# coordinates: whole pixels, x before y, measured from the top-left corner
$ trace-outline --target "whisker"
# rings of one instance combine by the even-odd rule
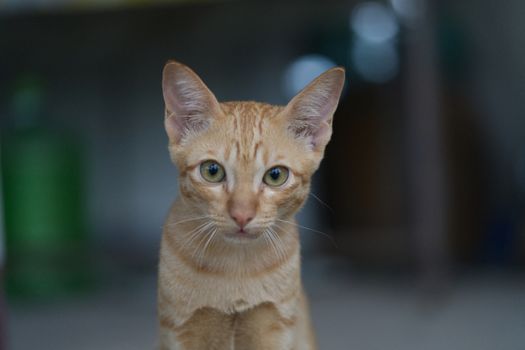
[[[198,258],[200,265],[200,259],[197,255],[197,253],[199,253],[201,249],[201,245],[206,242],[206,239],[209,238],[210,235],[213,235],[213,231],[210,230],[213,228],[213,222],[212,225],[208,226],[204,229],[205,233],[198,242],[197,245],[197,246],[192,255],[192,259]]]
[[[203,230],[204,228],[205,227],[213,224],[212,221],[207,221],[202,224],[199,225],[195,228],[187,233],[186,232],[186,236],[194,236],[197,232],[197,234]]]
[[[193,252],[191,256],[192,260],[196,258],[200,249],[201,244],[205,242],[206,238],[208,235],[210,231],[206,231],[203,236],[200,236],[200,240],[197,243],[196,247]]]
[[[334,210],[326,203],[318,197],[318,196],[311,192],[309,192],[309,196],[310,195],[314,198],[321,204],[328,209],[333,213],[334,213]]]
[[[282,256],[282,259],[285,260],[286,258],[286,252],[284,249],[284,243],[278,233],[271,227],[269,227],[269,229],[273,234],[275,238]]]
[[[205,231],[213,226],[213,222],[212,221],[208,221],[198,226],[187,234],[186,233],[187,237],[186,236],[187,242],[186,240],[181,248],[182,249],[183,249],[190,246],[195,240],[195,239],[199,237],[201,233]]]
[[[268,237],[267,236],[266,229],[265,229],[262,234],[263,237],[267,245],[269,245]]]
[[[296,227],[311,231],[322,235],[330,240],[332,244],[335,248],[339,248],[337,244],[337,241],[330,235],[324,232],[300,225],[291,221],[284,220],[275,218],[275,220],[289,224],[296,226]],[[283,228],[276,223],[274,224],[284,230]]]
[[[282,261],[286,260],[286,252],[285,252],[283,243],[276,231],[275,231],[270,227],[268,227],[271,239],[274,241],[277,252],[278,252],[279,260]]]
[[[199,261],[200,261],[199,264],[201,264],[202,259],[203,259],[206,252],[206,250],[211,242],[212,242],[217,232],[217,228],[215,227],[211,232],[211,233],[202,250],[202,251]]]
[[[268,242],[269,242],[275,255],[279,262],[281,259],[274,240],[273,235],[267,228],[264,232],[265,236],[268,238]]]
[[[206,218],[214,218],[210,215],[205,215],[201,216],[188,218],[183,219],[176,222],[168,223],[164,225],[169,227],[178,225],[179,224],[187,222],[200,220]]]

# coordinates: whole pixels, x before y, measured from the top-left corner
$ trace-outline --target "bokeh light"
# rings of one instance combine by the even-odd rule
[[[388,7],[378,2],[374,2],[370,1],[359,4],[352,12],[350,18],[350,27],[354,34],[354,39],[350,48],[350,64],[363,80],[374,83],[384,83],[395,77],[398,71],[399,63],[399,59],[394,44],[396,41],[399,31],[399,24],[393,11]]]
[[[399,25],[395,16],[389,8],[382,4],[377,2],[366,2],[357,6],[352,13],[350,20],[350,25],[354,32],[358,35],[359,39],[374,43],[381,43],[393,39],[399,33]]]
[[[283,81],[284,91],[287,98],[292,98],[309,83],[323,72],[335,66],[337,64],[328,57],[318,54],[309,54],[300,57],[287,66],[285,72]]]
[[[397,15],[404,19],[409,21],[414,20],[421,16],[422,12],[422,2],[415,0],[390,0],[391,5]]]
[[[351,53],[352,64],[357,72],[364,80],[375,83],[384,83],[395,77],[399,69],[399,60],[398,55],[393,44],[389,42],[379,44],[369,43],[359,40],[354,43]]]

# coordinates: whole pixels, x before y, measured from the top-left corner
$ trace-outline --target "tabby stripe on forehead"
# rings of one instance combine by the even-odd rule
[[[248,161],[252,153],[252,148],[254,144],[258,138],[256,134],[256,128],[255,126],[258,120],[258,113],[247,115],[244,116],[245,123],[243,123],[244,127],[243,134],[244,137],[243,142],[244,149],[243,158]]]
[[[258,152],[260,145],[261,147],[261,142],[259,141],[256,143],[255,144],[253,154],[253,158],[256,159],[257,159],[257,152]]]
[[[259,121],[258,126],[259,136],[262,137],[263,133],[263,120],[262,116],[259,116]]]
[[[231,148],[231,144],[227,143],[225,148],[224,151],[224,158],[225,160],[229,160],[230,158]]]
[[[235,148],[236,152],[235,153],[236,157],[239,157],[241,154],[241,148],[239,140],[236,140],[235,143]]]
[[[235,115],[233,117],[234,124],[233,127],[233,131],[236,132],[238,132],[238,117],[239,116]]]

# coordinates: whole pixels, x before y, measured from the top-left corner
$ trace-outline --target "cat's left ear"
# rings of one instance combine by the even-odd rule
[[[344,84],[345,78],[345,70],[341,67],[335,67],[325,72],[314,80],[294,97],[288,104],[283,112],[285,116],[289,121],[289,129],[295,137],[305,139],[314,151],[323,151],[331,136],[333,115],[337,107]]]

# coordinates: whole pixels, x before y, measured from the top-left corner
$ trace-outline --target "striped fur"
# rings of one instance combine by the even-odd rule
[[[161,350],[185,349],[310,350],[316,348],[300,276],[300,251],[297,227],[293,217],[308,196],[311,176],[319,165],[328,137],[315,139],[315,129],[294,133],[298,118],[292,114],[298,108],[276,106],[253,102],[237,102],[219,103],[198,77],[187,67],[171,61],[165,68],[163,86],[166,109],[166,128],[170,141],[169,148],[171,157],[179,170],[180,195],[173,205],[165,224],[160,251],[158,291],[158,306]],[[216,184],[206,182],[200,174],[200,164],[210,158],[225,167],[226,181]],[[291,169],[287,182],[279,188],[268,187],[262,181],[265,171],[277,164]],[[245,228],[247,233],[243,235],[236,234],[240,228],[231,215],[233,208],[253,211],[255,215]],[[340,93],[342,69],[316,83],[324,87],[332,79],[339,79],[334,92],[324,89],[320,95],[329,96]],[[331,114],[317,124],[331,126],[331,118],[336,106],[327,106],[315,101]],[[309,120],[308,125],[316,126],[315,121]]]

